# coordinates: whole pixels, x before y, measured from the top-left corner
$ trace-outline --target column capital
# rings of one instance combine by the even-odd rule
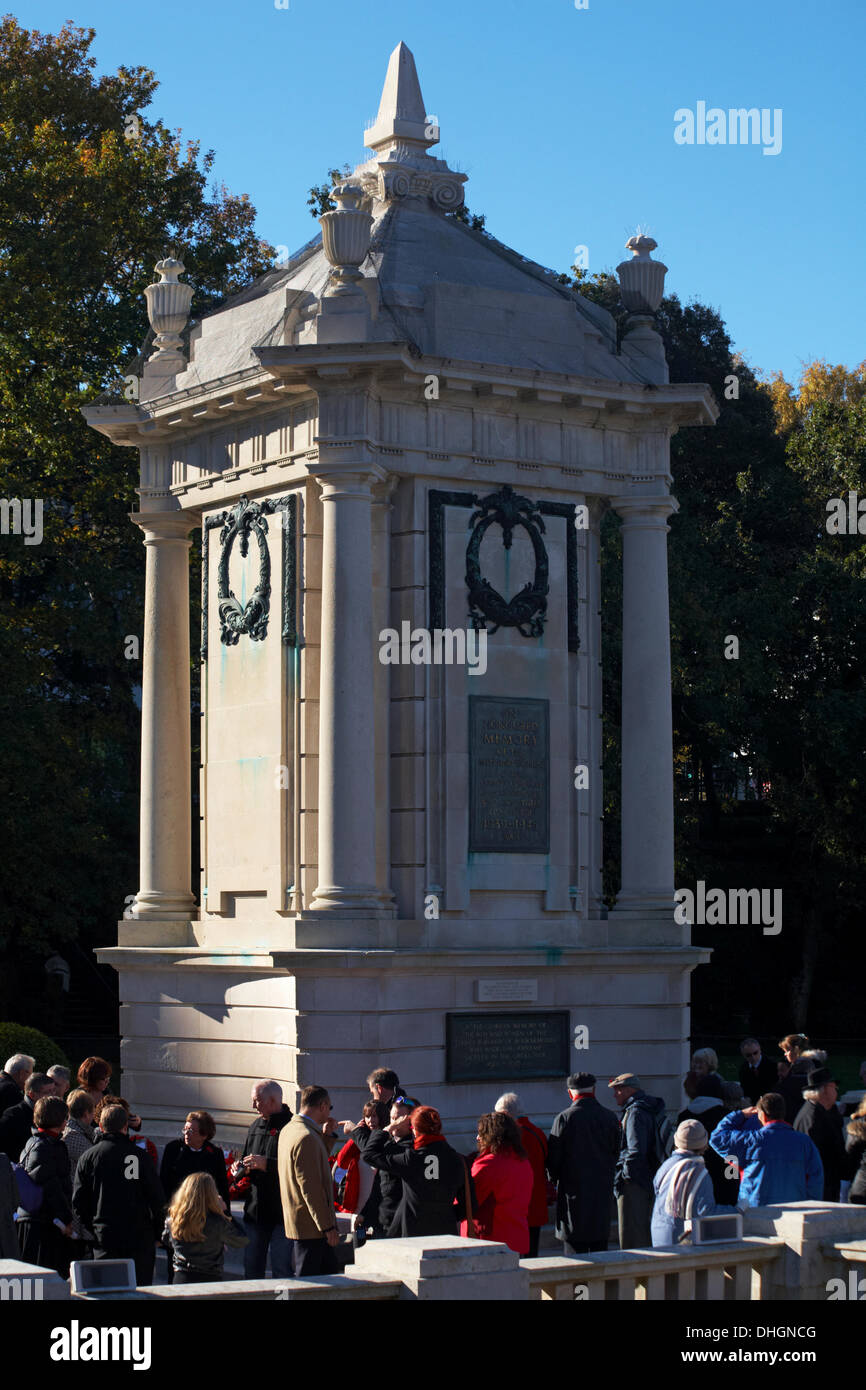
[[[373,503],[375,507],[389,508],[391,504],[391,498],[400,480],[397,473],[386,473],[383,479],[373,484]]]
[[[668,531],[667,518],[679,510],[679,505],[676,499],[669,494],[653,496],[614,497],[610,499],[611,508],[622,518],[623,529],[656,529]]]
[[[144,532],[144,545],[158,544],[162,542],[179,540],[188,542],[189,533],[201,525],[201,515],[196,511],[188,511],[174,510],[166,511],[133,512],[128,514],[129,520]]]
[[[373,492],[389,477],[387,469],[378,464],[361,464],[357,460],[343,464],[330,464],[325,468],[316,468],[313,475],[321,490],[321,502],[350,498],[366,500],[372,502],[380,500]]]

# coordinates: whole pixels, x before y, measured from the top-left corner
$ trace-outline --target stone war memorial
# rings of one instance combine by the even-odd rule
[[[613,317],[516,252],[450,215],[463,204],[465,176],[431,153],[440,131],[426,111],[412,54],[402,43],[391,54],[377,119],[363,137],[370,157],[336,188],[319,237],[189,329],[190,290],[173,255],[160,262],[147,304],[156,336],[135,403],[87,408],[89,425],[140,453],[140,510],[132,516],[146,546],[139,887],[114,943],[98,952],[120,975],[123,1082],[156,1139],[176,1135],[190,1105],[211,1110],[222,1133],[239,1137],[248,1125],[250,1082],[274,1076],[294,1109],[300,1086],[328,1085],[339,1117],[355,1116],[369,1069],[391,1065],[408,1091],[440,1109],[448,1137],[472,1140],[477,1116],[512,1086],[540,1124],[563,1107],[568,1071],[589,1067],[601,1080],[629,1068],[674,1108],[688,1060],[690,974],[707,956],[675,920],[667,536],[674,500],[668,442],[679,427],[713,425],[718,410],[707,385],[671,385],[655,320],[666,274],[648,237],[633,237],[619,273],[629,321],[619,349]],[[610,911],[602,900],[600,520],[609,508],[622,520],[622,885]],[[191,887],[190,543],[201,528],[201,893]]]

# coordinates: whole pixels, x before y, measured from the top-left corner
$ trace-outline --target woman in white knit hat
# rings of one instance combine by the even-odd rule
[[[705,1165],[703,1155],[708,1145],[708,1134],[703,1124],[694,1118],[681,1123],[676,1130],[674,1151],[658,1169],[654,1177],[655,1200],[651,1225],[653,1248],[678,1244],[683,1237],[686,1221],[699,1216],[734,1212],[736,1207],[716,1205],[711,1177]]]

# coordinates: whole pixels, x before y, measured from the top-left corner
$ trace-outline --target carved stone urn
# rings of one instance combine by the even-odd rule
[[[149,321],[156,335],[155,344],[156,350],[147,361],[159,368],[183,370],[185,362],[181,349],[182,342],[181,334],[187,322],[194,289],[190,285],[179,283],[178,276],[184,272],[184,266],[179,260],[169,257],[158,262],[154,268],[160,277],[160,281],[145,288]]]
[[[333,267],[330,294],[336,296],[356,294],[356,285],[363,278],[357,268],[369,251],[372,216],[369,211],[369,200],[360,186],[350,183],[342,183],[334,188],[332,196],[338,205],[337,209],[324,213],[320,219],[325,257]]]
[[[664,280],[668,268],[660,262],[652,260],[650,254],[658,245],[653,238],[640,234],[629,238],[625,247],[633,252],[633,258],[620,263],[617,267],[623,303],[631,314],[654,315],[660,306],[664,289]]]

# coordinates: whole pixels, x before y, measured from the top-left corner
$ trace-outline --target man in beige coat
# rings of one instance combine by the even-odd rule
[[[295,1241],[295,1275],[300,1278],[340,1272],[334,1249],[338,1240],[331,1171],[327,1157],[337,1141],[337,1122],[329,1116],[332,1108],[328,1092],[321,1086],[308,1086],[302,1090],[299,1111],[282,1130],[279,1137],[277,1163],[286,1236]]]

